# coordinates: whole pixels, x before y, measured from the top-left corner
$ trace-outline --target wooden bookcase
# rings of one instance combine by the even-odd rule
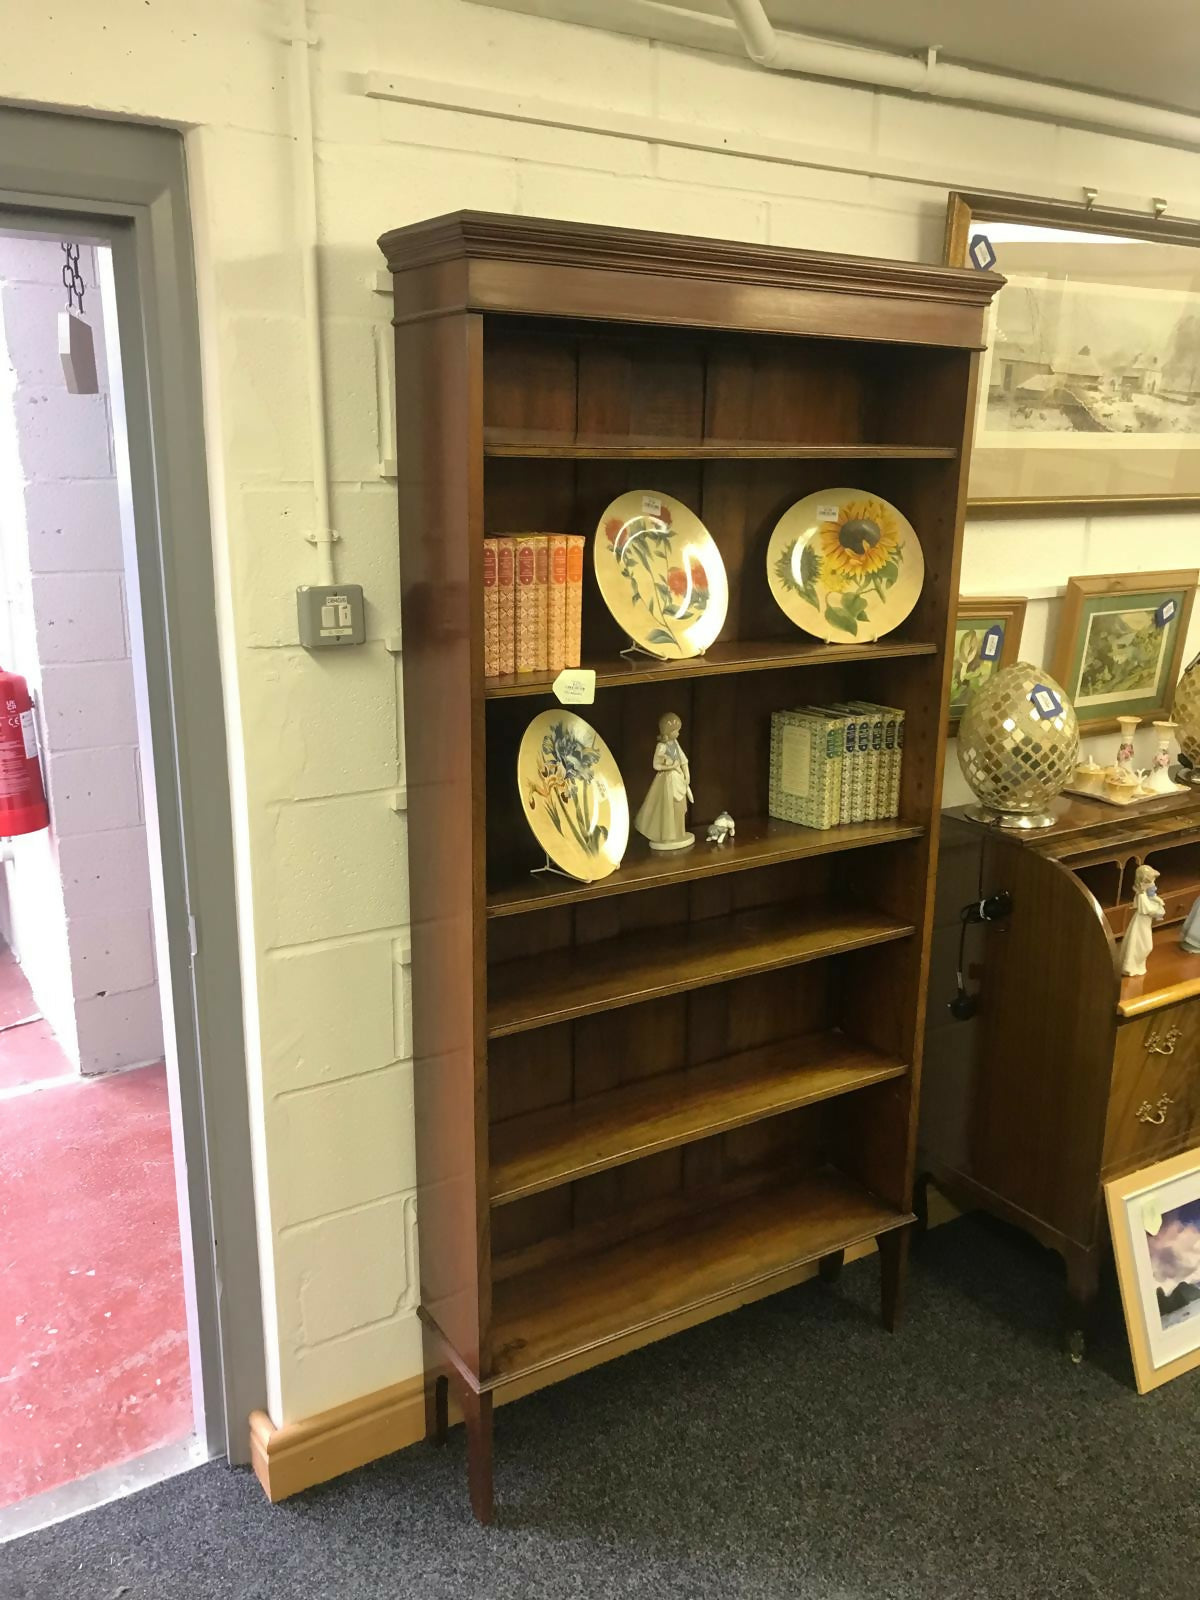
[[[472,1503],[481,1520],[491,1517],[491,1405],[797,1282],[817,1260],[831,1277],[848,1246],[879,1240],[887,1325],[897,1314],[911,1211],[916,1099],[944,744],[947,644],[958,566],[976,363],[995,275],[476,213],[461,213],[393,231],[380,241],[393,275],[422,1314],[427,1332],[431,1436],[444,1433],[449,1378],[467,1417]],[[598,671],[595,703],[583,712],[613,750],[637,807],[663,711],[681,714],[700,823],[727,807],[738,821],[736,843],[656,858],[635,834],[621,870],[594,886],[529,875],[541,858],[520,813],[514,756],[528,719],[552,703],[551,675],[483,678],[481,546],[485,533],[548,530],[592,534],[608,501],[637,486],[680,496],[711,529],[729,574],[730,606],[722,636],[702,660],[628,660],[585,561],[583,660]],[[905,624],[878,642],[824,645],[795,630],[769,596],[764,553],[775,520],[799,496],[847,483],[891,498],[918,529],[927,566],[923,595]],[[817,832],[766,818],[770,712],[851,696],[905,707],[907,735],[900,818]]]

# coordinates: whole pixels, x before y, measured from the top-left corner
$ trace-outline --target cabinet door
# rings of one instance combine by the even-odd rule
[[[1129,1171],[1185,1146],[1200,1129],[1200,1000],[1190,1000],[1123,1023],[1118,1030],[1104,1152],[1104,1169],[1107,1176],[1119,1169]]]

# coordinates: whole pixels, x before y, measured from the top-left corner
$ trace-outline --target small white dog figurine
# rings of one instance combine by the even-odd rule
[[[729,839],[734,837],[736,833],[736,824],[731,815],[726,811],[721,811],[709,826],[706,835],[706,841],[721,846]]]

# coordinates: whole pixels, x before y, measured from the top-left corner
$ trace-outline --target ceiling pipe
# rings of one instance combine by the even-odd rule
[[[1074,89],[943,63],[932,48],[924,58],[829,42],[775,30],[760,0],[725,0],[749,58],[771,71],[834,79],[855,85],[927,94],[932,97],[1109,129],[1154,140],[1193,147],[1200,146],[1200,117]]]

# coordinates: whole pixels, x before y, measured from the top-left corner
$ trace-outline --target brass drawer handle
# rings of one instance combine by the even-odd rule
[[[1144,1101],[1134,1114],[1139,1122],[1160,1126],[1165,1122],[1167,1110],[1174,1103],[1172,1097],[1164,1095],[1159,1098],[1154,1108],[1148,1101]]]
[[[1178,1027],[1172,1026],[1164,1031],[1161,1038],[1157,1029],[1153,1030],[1145,1040],[1145,1048],[1147,1052],[1168,1056],[1173,1054],[1177,1043],[1181,1036],[1181,1031]]]

